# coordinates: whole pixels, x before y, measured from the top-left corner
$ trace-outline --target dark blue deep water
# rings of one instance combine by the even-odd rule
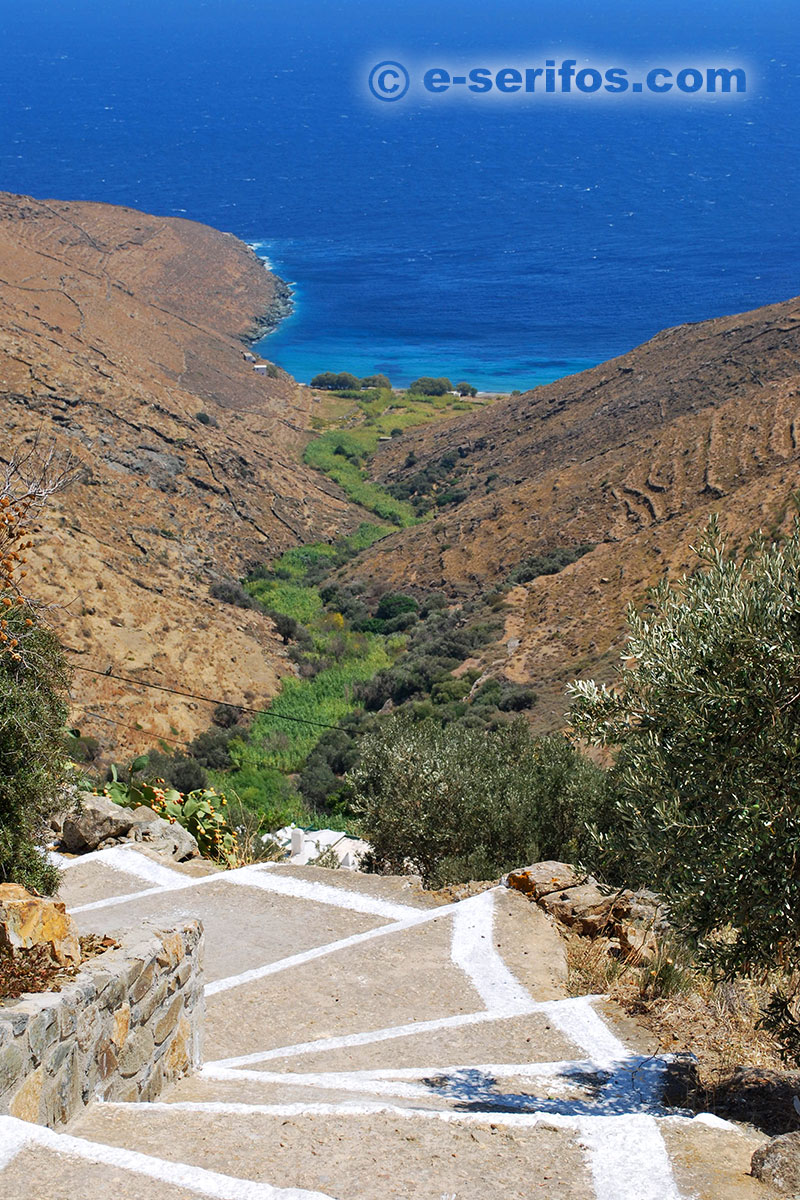
[[[675,0],[669,5],[643,0],[495,0],[490,4],[468,0],[333,0],[3,0],[0,15],[3,54],[0,99],[0,188],[42,196],[106,201],[209,222],[252,242],[296,288],[296,312],[262,348],[302,380],[323,369],[387,372],[399,384],[422,372],[467,378],[485,388],[522,387],[570,372],[628,349],[667,325],[742,310],[800,293],[797,216],[800,206],[800,29],[795,0]],[[747,97],[667,101],[427,99],[384,104],[369,98],[363,83],[370,65],[388,56],[410,64],[539,65],[548,54],[614,64],[747,65]]]

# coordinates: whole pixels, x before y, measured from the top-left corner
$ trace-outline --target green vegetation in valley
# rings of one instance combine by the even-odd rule
[[[358,438],[353,434],[339,431],[326,432],[308,444],[304,456],[304,462],[322,472],[341,486],[351,501],[399,527],[405,527],[414,523],[415,515],[411,506],[395,499],[381,486],[369,480],[366,468],[370,441],[377,443],[377,435]]]
[[[459,384],[460,395],[453,395],[449,380],[425,377],[417,381],[405,392],[392,391],[385,376],[375,376],[339,387],[344,375],[326,371],[311,383],[329,393],[321,412],[314,421],[322,433],[305,447],[304,461],[338,483],[352,501],[397,527],[406,527],[416,522],[423,513],[394,488],[387,488],[369,479],[369,460],[381,440],[399,436],[407,429],[440,420],[475,407],[461,398],[476,392],[470,384]]]
[[[504,596],[500,590],[478,600],[455,604],[440,592],[388,592],[339,581],[332,572],[391,530],[387,526],[364,524],[346,538],[289,550],[273,563],[256,569],[244,586],[231,582],[214,588],[228,603],[263,606],[274,619],[298,674],[285,679],[268,712],[247,726],[229,705],[214,713],[214,727],[197,737],[184,753],[151,752],[153,771],[183,792],[213,785],[260,813],[266,828],[275,828],[289,821],[343,823],[355,828],[345,775],[357,763],[363,738],[383,725],[387,712],[404,712],[416,721],[430,719],[442,726],[482,732],[502,730],[537,703],[534,689],[482,674],[479,665],[453,675],[470,658],[477,659],[502,634]]]

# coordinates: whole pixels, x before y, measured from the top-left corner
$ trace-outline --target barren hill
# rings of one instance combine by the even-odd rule
[[[800,299],[743,314],[668,330],[629,353],[600,366],[442,425],[413,431],[382,446],[373,467],[377,478],[388,484],[414,480],[430,466],[455,460],[449,479],[468,497],[427,523],[397,533],[377,545],[350,570],[397,585],[435,587],[465,595],[505,582],[512,569],[531,555],[593,542],[596,548],[555,576],[541,576],[511,592],[506,638],[518,640],[493,668],[516,681],[531,681],[540,689],[539,722],[546,727],[562,720],[564,683],[578,674],[605,673],[620,649],[626,603],[641,600],[647,586],[687,565],[689,543],[713,510],[733,534],[743,537],[759,527],[771,532],[784,524],[800,479]]]
[[[47,201],[0,193],[0,459],[37,432],[72,450],[86,467],[83,481],[55,499],[38,540],[35,593],[58,607],[53,615],[66,643],[80,651],[77,661],[104,670],[109,666],[187,690],[261,703],[274,692],[287,661],[269,620],[208,598],[209,584],[295,544],[348,529],[364,516],[321,476],[299,463],[313,403],[311,393],[280,372],[273,378],[256,373],[244,357],[245,340],[278,316],[286,300],[286,286],[267,271],[252,251],[233,237],[185,220],[160,218],[108,205]],[[154,740],[129,728],[137,723],[164,736],[184,737],[209,724],[208,710],[80,674],[75,676],[75,722],[121,748],[142,750]],[[122,724],[113,726],[86,718],[88,708]]]

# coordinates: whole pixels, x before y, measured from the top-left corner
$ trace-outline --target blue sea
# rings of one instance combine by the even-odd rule
[[[422,373],[466,378],[485,390],[523,388],[573,372],[626,350],[668,325],[739,311],[800,293],[797,217],[800,206],[800,29],[794,0],[676,0],[668,6],[644,0],[497,0],[491,5],[464,0],[369,0],[36,0],[4,0],[0,13],[3,53],[0,105],[0,188],[45,197],[104,201],[207,222],[248,240],[295,288],[295,312],[260,349],[303,381],[322,370],[383,371],[400,385]],[[567,57],[603,64],[746,65],[747,96],[649,98],[418,96],[383,104],[366,91],[367,71],[382,58],[401,61],[414,73],[428,66],[534,65]]]

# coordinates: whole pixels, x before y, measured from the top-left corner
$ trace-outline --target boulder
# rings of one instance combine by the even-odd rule
[[[545,910],[568,926],[575,928],[577,932],[589,936],[595,936],[602,931],[612,932],[609,927],[613,919],[612,913],[616,894],[603,889],[595,882],[587,880],[584,884],[563,891],[551,893],[541,898],[540,903]]]
[[[181,862],[200,856],[198,844],[193,835],[176,821],[170,822],[162,818],[145,806],[140,806],[131,812],[131,824],[128,834],[128,839],[147,845],[161,853]]]
[[[161,853],[178,861],[183,861],[199,856],[200,852],[195,838],[177,822],[173,823],[162,818],[146,806],[128,809],[101,795],[84,794],[78,807],[64,819],[61,835],[62,847],[69,853],[80,854],[117,845],[125,842],[136,841],[150,846]]]
[[[76,964],[82,960],[77,925],[67,913],[64,903],[34,895],[18,884],[0,884],[0,943],[14,951],[47,945],[54,960],[61,965]]]
[[[624,956],[631,958],[642,964],[649,964],[656,958],[658,950],[657,940],[653,929],[643,925],[617,920],[614,924],[614,934],[617,938]]]
[[[771,1187],[780,1194],[793,1195],[800,1192],[800,1132],[791,1132],[774,1138],[754,1152],[751,1161],[751,1171],[754,1176]]]
[[[125,837],[131,827],[131,812],[102,795],[84,794],[81,798],[80,808],[70,813],[64,820],[61,835],[63,847],[69,853],[85,853],[97,849],[101,844],[112,839]]]
[[[520,891],[531,899],[538,900],[554,892],[560,892],[581,884],[587,877],[576,873],[575,868],[570,864],[551,860],[547,860],[510,873],[503,880],[504,885],[512,889]]]
[[[657,894],[645,889],[633,891],[627,889],[619,893],[615,905],[615,912],[620,919],[626,919],[635,924],[648,926],[659,931],[666,931],[669,927],[666,915],[666,908],[662,899]]]
[[[584,936],[616,938],[624,955],[633,957],[642,963],[651,961],[657,952],[657,940],[670,932],[664,904],[658,895],[645,889],[634,891],[628,889],[616,890],[602,885],[591,876],[580,874],[571,864],[548,860],[510,873],[503,881],[505,886],[520,891],[558,921]]]

